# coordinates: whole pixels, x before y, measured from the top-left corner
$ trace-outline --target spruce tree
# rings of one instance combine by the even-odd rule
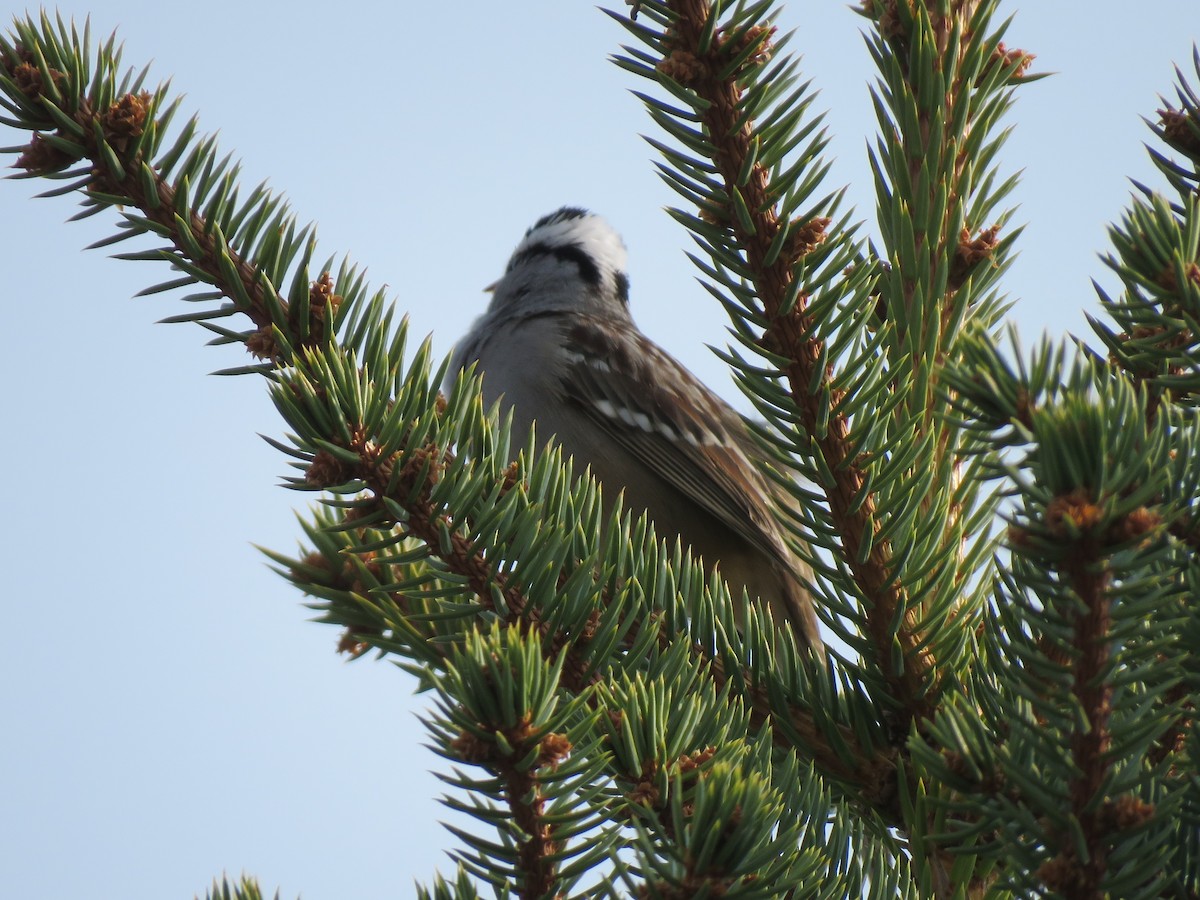
[[[1191,897],[1200,895],[1200,784],[1192,767],[1200,597],[1200,461],[1193,402],[1200,385],[1200,54],[1151,124],[1159,183],[1138,186],[1105,259],[1122,290],[1102,295],[1090,338],[1022,347],[1004,321],[1003,275],[1020,234],[1005,203],[1017,181],[998,167],[1013,92],[1033,78],[1030,54],[1007,45],[999,0],[864,0],[879,130],[869,152],[878,206],[870,239],[827,179],[826,136],[773,1],[644,0],[610,13],[630,35],[615,61],[642,84],[661,175],[680,197],[675,210],[708,293],[728,311],[736,343],[723,354],[752,404],[763,456],[792,500],[777,511],[808,563],[831,650],[815,659],[759,611],[740,619],[724,584],[621,509],[605,517],[597,485],[553,448],[530,442],[510,465],[511,434],[496,410],[483,407],[469,371],[447,399],[438,390],[449,372],[425,344],[412,349],[394,306],[348,260],[318,257],[315,238],[275,193],[240,186],[236,167],[192,121],[175,124],[178,98],[123,67],[113,39],[93,47],[88,30],[46,15],[19,21],[0,42],[0,98],[5,126],[33,133],[11,150],[21,175],[52,180],[48,194],[78,196],[83,215],[114,215],[118,229],[98,246],[173,270],[146,293],[181,292],[190,309],[167,320],[195,323],[250,357],[228,373],[263,377],[288,434],[272,443],[293,467],[289,486],[319,498],[302,523],[304,552],[267,555],[343,636],[344,651],[399,660],[432,699],[425,724],[455,808],[475,818],[473,829],[451,829],[456,873],[430,876],[421,896],[874,897]],[[210,897],[258,897],[256,885],[215,883]]]

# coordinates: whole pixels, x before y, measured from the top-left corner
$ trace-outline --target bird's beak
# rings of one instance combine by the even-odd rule
[[[486,293],[493,293],[498,285],[498,281],[497,281],[490,284],[482,290]]]

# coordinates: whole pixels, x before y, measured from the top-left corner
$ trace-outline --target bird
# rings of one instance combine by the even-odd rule
[[[709,566],[715,565],[736,600],[742,591],[768,605],[777,628],[789,628],[800,645],[820,649],[822,645],[811,596],[804,584],[812,570],[789,548],[773,511],[773,489],[754,461],[759,453],[741,416],[636,326],[631,315],[627,252],[621,237],[605,219],[582,208],[565,206],[536,220],[516,246],[501,277],[490,287],[491,301],[453,351],[451,374],[475,364],[485,402],[511,412],[513,435],[526,436],[535,423],[539,439],[553,436],[565,455],[591,468],[611,509],[612,497],[623,491],[625,509],[647,512],[660,538],[678,539]]]

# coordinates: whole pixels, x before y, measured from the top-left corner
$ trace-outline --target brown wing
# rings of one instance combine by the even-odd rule
[[[670,355],[632,327],[582,317],[570,324],[565,335],[568,364],[564,376],[564,390],[585,414],[640,461],[766,555],[785,563],[791,562],[775,527],[766,483],[747,453],[750,442],[741,418]]]

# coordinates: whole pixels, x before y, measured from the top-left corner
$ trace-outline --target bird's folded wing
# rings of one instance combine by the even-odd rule
[[[567,366],[563,370],[563,391],[585,414],[644,465],[766,555],[787,563],[787,553],[775,526],[766,482],[748,455],[749,439],[740,417],[673,358],[635,330],[623,329],[614,333],[612,324],[585,319],[570,326],[566,335]]]

